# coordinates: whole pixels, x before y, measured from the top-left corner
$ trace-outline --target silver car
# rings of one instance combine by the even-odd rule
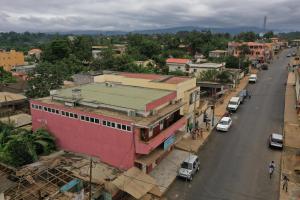
[[[187,179],[191,181],[193,178],[194,174],[198,171],[199,171],[199,166],[200,164],[198,156],[196,155],[191,154],[183,161],[179,170],[178,171],[178,177],[181,177]]]
[[[283,147],[283,135],[281,134],[276,133],[272,133],[269,138],[269,147],[272,148],[277,148],[282,149]]]

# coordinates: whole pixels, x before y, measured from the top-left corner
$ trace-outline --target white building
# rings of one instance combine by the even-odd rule
[[[192,63],[193,62],[189,59],[175,58],[168,58],[166,61],[166,65],[168,66],[169,72],[177,71],[181,71],[187,73],[189,72],[188,67],[188,65]]]
[[[204,71],[211,70],[215,70],[220,71],[225,67],[225,63],[208,63],[192,64],[192,63],[188,65],[188,70],[185,71],[189,73],[190,74],[195,74],[196,76],[202,72]]]

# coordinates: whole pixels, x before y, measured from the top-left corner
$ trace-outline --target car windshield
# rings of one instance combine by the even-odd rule
[[[221,120],[219,124],[224,125],[228,125],[229,123],[229,121],[223,121]]]
[[[237,105],[237,102],[231,101],[230,100],[229,105]]]
[[[184,162],[181,164],[181,168],[188,169],[192,170],[192,163]]]
[[[282,144],[282,140],[276,139],[272,137],[271,140],[272,142]]]

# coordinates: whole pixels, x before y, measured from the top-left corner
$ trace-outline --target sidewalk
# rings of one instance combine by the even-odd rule
[[[288,77],[286,89],[285,100],[284,123],[284,150],[282,154],[281,169],[281,180],[283,175],[286,175],[289,179],[289,189],[287,193],[282,190],[282,180],[280,187],[280,200],[286,200],[295,199],[295,200],[300,198],[300,154],[299,156],[300,148],[300,125],[296,111],[295,106],[296,100],[294,84],[295,80],[295,73],[290,72]]]

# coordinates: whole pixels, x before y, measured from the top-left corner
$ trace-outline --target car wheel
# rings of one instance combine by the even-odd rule
[[[200,169],[200,168],[198,165],[197,169],[197,173]]]
[[[192,174],[189,179],[189,181],[192,181],[193,179]]]

